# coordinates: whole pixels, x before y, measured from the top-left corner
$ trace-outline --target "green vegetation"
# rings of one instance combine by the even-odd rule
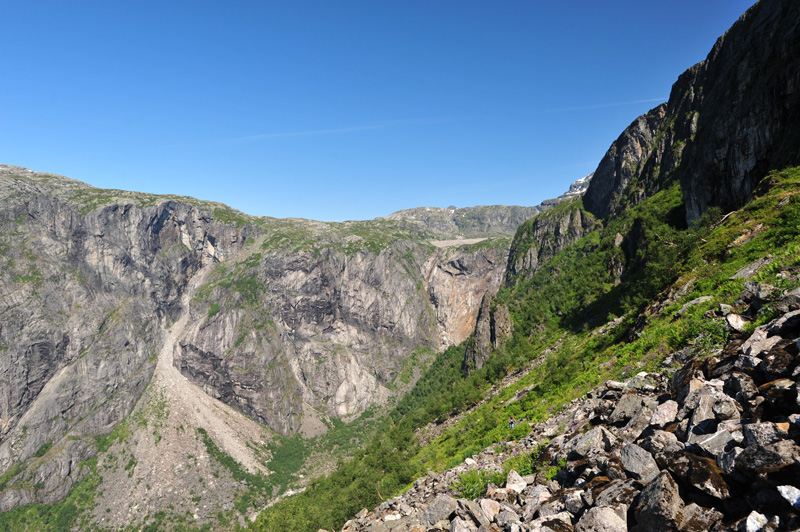
[[[473,499],[480,497],[486,493],[488,484],[492,483],[498,486],[505,482],[507,473],[500,471],[485,471],[474,469],[461,475],[458,481],[452,485],[452,491],[453,495],[460,498]]]
[[[431,363],[435,355],[432,349],[424,347],[418,347],[412,351],[411,355],[404,360],[402,367],[395,380],[407,385],[410,383],[414,376],[414,371],[417,367],[422,371]]]
[[[525,453],[519,453],[510,458],[505,462],[504,467],[506,473],[512,469],[521,475],[528,475],[535,474],[547,466],[541,455],[547,443],[541,443],[533,451]]]
[[[0,478],[0,492],[2,492],[13,478],[23,471],[24,466],[18,462],[15,462]]]
[[[523,223],[517,231],[510,245],[512,254],[510,258],[510,263],[516,263],[534,244],[546,247],[554,243],[555,235],[546,234],[546,242],[538,242],[536,228],[550,221],[558,222],[559,219],[575,217],[579,214],[599,228],[599,222],[595,220],[593,215],[583,209],[580,198],[575,198],[558,204],[554,207]]]
[[[74,528],[89,529],[89,517],[88,512],[94,505],[94,496],[101,483],[101,478],[96,469],[97,458],[93,458],[83,463],[80,467],[87,468],[87,473],[80,482],[75,484],[63,502],[48,505],[38,504],[19,507],[6,512],[0,513],[0,530],[12,532],[61,532],[70,530]],[[3,480],[5,475],[0,480],[0,492],[4,487]]]
[[[267,448],[273,457],[268,465],[271,471],[270,480],[282,490],[286,488],[290,483],[296,480],[296,475],[303,465],[308,453],[306,442],[300,435],[290,438],[282,438],[267,444]]]
[[[105,435],[96,436],[95,441],[99,452],[105,452],[116,442],[123,442],[130,436],[131,430],[127,421],[123,421],[116,426],[109,434]]]
[[[236,211],[225,205],[215,202],[203,201],[190,197],[170,194],[162,195],[112,189],[103,189],[83,185],[85,186],[60,187],[51,191],[76,206],[79,213],[83,216],[100,207],[116,205],[134,205],[139,208],[153,207],[170,201],[174,201],[210,210],[218,209],[225,211],[234,221],[222,222],[235,224]]]
[[[304,494],[289,498],[264,511],[255,524],[257,530],[305,531],[321,528],[335,529],[363,507],[371,508],[402,490],[429,469],[440,470],[455,465],[493,443],[523,437],[528,431],[527,423],[541,421],[604,380],[626,378],[640,371],[655,371],[665,354],[688,346],[698,352],[709,352],[727,339],[722,323],[706,314],[720,303],[732,303],[743,288],[743,280],[728,280],[739,268],[770,253],[777,259],[753,279],[787,289],[799,286],[800,248],[797,233],[800,222],[800,168],[792,168],[766,177],[752,203],[722,220],[718,210],[712,209],[696,224],[686,227],[680,189],[676,183],[632,208],[558,254],[535,275],[501,291],[495,304],[509,306],[515,330],[507,343],[494,352],[482,368],[465,377],[460,370],[465,346],[453,347],[440,354],[410,392],[403,397],[383,421],[370,443],[330,476],[315,480]],[[487,390],[514,369],[528,366],[547,347],[553,352],[518,381],[482,403]],[[414,433],[429,424],[459,413],[464,417],[425,448],[420,448]],[[686,296],[665,306],[660,314],[642,314],[648,304],[662,299],[669,286],[694,283]],[[541,472],[552,479],[566,464],[543,464],[534,456],[511,458],[515,468]],[[461,480],[461,488],[481,491],[489,478],[485,472]],[[702,295],[713,295],[713,300],[689,308],[678,320],[672,316],[684,303]],[[626,273],[618,279],[610,266],[618,260]],[[512,414],[519,423],[509,430],[507,419]],[[561,209],[577,208],[568,204]]]
[[[288,250],[295,252],[308,252],[317,257],[327,250],[342,252],[349,257],[358,253],[365,252],[377,254],[404,241],[411,241],[417,244],[423,244],[427,250],[432,249],[425,243],[434,236],[427,230],[412,222],[401,220],[348,221],[339,223],[289,219],[280,220],[269,218],[261,218],[258,222],[259,227],[265,232],[266,237],[260,246],[263,251]]]
[[[216,207],[213,211],[213,216],[216,221],[229,225],[234,225],[238,227],[243,227],[248,224],[248,218],[238,211],[235,210],[228,207]]]
[[[52,442],[48,442],[44,444],[43,444],[34,454],[33,456],[38,458],[44,456],[50,448],[52,448],[53,443]]]
[[[247,489],[238,495],[234,503],[235,508],[242,514],[246,514],[249,508],[254,508],[258,505],[264,504],[266,497],[272,494],[273,484],[269,478],[262,474],[254,474],[247,471],[232,457],[219,448],[213,441],[205,430],[197,427],[198,434],[202,439],[210,456],[227,469],[236,481],[245,481]]]

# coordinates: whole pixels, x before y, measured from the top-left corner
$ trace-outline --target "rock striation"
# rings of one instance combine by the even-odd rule
[[[779,317],[757,328],[750,336],[732,334],[730,342],[712,356],[702,358],[683,351],[667,356],[662,373],[641,373],[624,382],[607,381],[581,399],[577,399],[547,421],[531,425],[531,433],[520,441],[496,444],[453,469],[419,478],[410,490],[371,511],[365,510],[344,525],[342,532],[380,531],[417,532],[456,530],[488,532],[560,531],[762,531],[795,530],[800,526],[800,326],[800,310],[791,310],[799,294],[797,290],[770,300],[774,306],[786,309]],[[522,453],[536,453],[543,467],[527,476],[509,470],[503,487],[489,485],[485,493],[473,500],[460,498],[455,488],[461,475],[476,468],[485,471],[506,471],[505,461]]]
[[[283,434],[293,434],[317,418],[355,416],[372,405],[384,403],[397,389],[408,385],[421,370],[405,360],[423,348],[431,354],[448,345],[462,342],[473,329],[482,295],[497,290],[506,258],[506,249],[487,247],[459,247],[431,249],[413,241],[399,241],[378,252],[362,251],[351,254],[332,246],[306,251],[272,249],[254,253],[219,271],[206,285],[205,294],[193,302],[193,321],[180,339],[174,362],[183,374],[210,394]],[[252,295],[241,288],[250,282]]]
[[[129,414],[151,378],[162,337],[161,324],[177,315],[177,300],[193,273],[205,264],[223,259],[241,248],[247,231],[217,223],[195,206],[169,201],[154,206],[114,205],[81,211],[82,202],[93,197],[87,184],[59,177],[6,166],[0,168],[0,189],[4,195],[0,212],[0,283],[2,287],[0,337],[0,472],[17,466],[17,480],[41,487],[35,490],[4,491],[0,511],[31,502],[54,502],[61,499],[81,474],[77,464],[96,453],[94,436],[105,434]]]

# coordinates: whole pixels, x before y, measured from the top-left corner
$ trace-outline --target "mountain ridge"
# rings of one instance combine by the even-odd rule
[[[409,220],[418,221],[431,230],[463,238],[484,237],[498,234],[512,236],[520,224],[565,201],[582,195],[588,187],[593,173],[571,183],[567,191],[556,198],[545,200],[537,206],[528,207],[518,206],[488,205],[460,208],[451,206],[447,208],[423,207],[400,210],[380,219]]]

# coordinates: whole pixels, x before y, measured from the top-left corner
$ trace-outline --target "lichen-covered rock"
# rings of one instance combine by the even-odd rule
[[[604,427],[595,427],[586,433],[576,436],[566,444],[565,448],[570,452],[574,453],[579,456],[586,456],[592,450],[597,449],[607,451],[615,444],[617,438]]]
[[[684,505],[679,493],[679,488],[669,473],[663,471],[650,482],[640,494],[634,512],[637,524],[635,530],[642,532],[664,532],[676,530]]]

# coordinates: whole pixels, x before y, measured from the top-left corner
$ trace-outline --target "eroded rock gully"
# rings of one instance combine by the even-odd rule
[[[0,346],[0,472],[16,468],[0,498],[0,512],[22,504],[60,501],[85,471],[77,465],[96,453],[95,436],[106,434],[130,413],[153,375],[157,351],[162,343],[162,321],[171,321],[179,311],[179,298],[189,278],[202,266],[237,252],[244,240],[242,229],[215,223],[206,212],[191,205],[169,201],[141,208],[129,203],[80,212],[81,202],[96,193],[87,185],[66,178],[0,165],[0,264],[0,316]]]
[[[625,382],[608,381],[546,421],[531,426],[531,433],[521,440],[492,446],[455,468],[417,480],[412,489],[371,511],[365,509],[343,527],[342,532],[400,532],[461,531],[479,532],[570,531],[729,531],[750,532],[800,529],[800,349],[800,288],[770,302],[783,314],[757,329],[748,337],[734,333],[723,350],[702,359],[686,350],[668,355],[662,373],[641,373]],[[475,500],[458,499],[453,487],[460,475],[474,468],[502,471],[505,459],[538,448],[548,464],[567,463],[551,481],[543,471],[523,477],[511,470],[503,487],[490,486],[484,495]],[[758,304],[751,294],[765,292],[751,282],[742,297]]]
[[[117,441],[100,457],[97,469],[102,477],[103,488],[95,497],[94,522],[107,528],[123,528],[135,523],[142,523],[158,512],[169,512],[171,508],[184,508],[198,525],[213,522],[218,512],[227,512],[233,509],[236,495],[245,488],[223,467],[210,456],[202,437],[207,436],[220,449],[252,473],[269,474],[263,446],[273,438],[269,431],[226,404],[209,396],[182,375],[173,363],[173,355],[177,347],[177,340],[189,321],[188,303],[208,270],[206,266],[192,279],[182,297],[185,310],[176,321],[164,326],[163,341],[152,380],[130,416],[126,430],[129,434]]]

